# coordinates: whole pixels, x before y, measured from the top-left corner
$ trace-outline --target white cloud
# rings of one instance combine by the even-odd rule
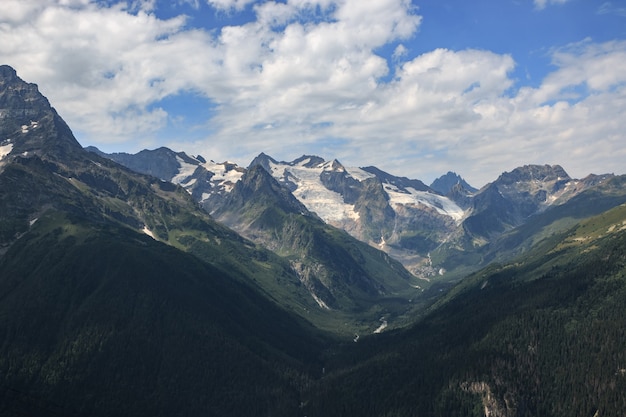
[[[626,6],[622,5],[621,6],[617,6],[612,3],[607,1],[600,5],[597,11],[597,14],[614,14],[619,16],[626,17]]]
[[[421,19],[408,1],[292,0],[285,3],[268,1],[252,7],[256,20],[210,32],[187,28],[185,16],[162,21],[150,12],[153,2],[124,2],[108,7],[88,2],[4,0],[0,20],[0,61],[15,67],[22,78],[36,83],[77,133],[81,143],[102,146],[113,142],[131,151],[155,143],[159,131],[171,117],[158,103],[164,98],[189,91],[207,98],[215,105],[204,140],[188,143],[184,131],[168,140],[167,145],[218,160],[229,159],[245,164],[261,150],[283,160],[311,152],[339,159],[350,165],[376,165],[387,171],[428,181],[452,168],[477,186],[493,179],[501,172],[527,163],[560,163],[574,175],[623,170],[626,103],[626,42],[618,41],[597,44],[589,40],[550,51],[555,69],[539,86],[514,89],[514,57],[483,50],[459,50],[437,49],[410,59],[404,41],[416,35]],[[374,52],[385,45],[395,45],[392,74],[389,62]],[[244,2],[220,2],[220,8],[243,8]]]
[[[207,0],[208,4],[219,10],[242,10],[249,4],[254,2],[254,0]]]
[[[395,60],[399,60],[403,58],[408,54],[408,50],[407,49],[403,44],[399,44],[394,50],[393,55],[392,55]]]
[[[131,0],[133,1],[128,1],[127,10],[131,11],[131,12],[135,13],[139,11],[148,12],[153,12],[156,7],[156,0]]]
[[[545,9],[547,5],[562,4],[564,4],[571,0],[533,0],[535,7],[537,10],[541,10]]]
[[[0,14],[0,23],[9,24],[11,25],[27,21],[33,14],[38,13],[48,5],[46,3],[38,0],[25,0],[21,1],[11,1],[4,4],[2,12]]]
[[[200,0],[176,0],[176,5],[182,5],[187,4],[194,9],[197,10],[200,8]]]
[[[98,7],[93,4],[82,5],[74,1],[69,8],[60,3],[41,8],[30,8],[30,22],[2,28],[3,41],[0,50],[4,61],[15,66],[23,78],[37,81],[52,103],[60,109],[74,128],[87,133],[92,139],[105,138],[121,141],[133,135],[153,131],[166,122],[166,116],[162,110],[149,110],[148,105],[186,87],[187,80],[176,76],[177,57],[182,54],[192,54],[191,46],[204,47],[207,39],[194,32],[183,32],[184,18],[162,21],[140,10],[135,14],[127,13],[125,3],[112,8]],[[13,1],[7,6],[15,11],[23,7],[21,1]],[[181,63],[189,58],[182,56]]]
[[[290,4],[273,2],[269,1],[261,4],[254,7],[257,17],[258,22],[263,26],[272,27],[286,24],[288,22],[294,18],[297,13],[297,8]]]

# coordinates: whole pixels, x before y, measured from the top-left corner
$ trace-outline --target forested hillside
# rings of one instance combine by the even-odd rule
[[[626,293],[626,206],[620,207],[581,223],[566,233],[556,236],[516,262],[505,265],[494,265],[470,277],[436,305],[427,317],[411,329],[349,346],[327,366],[327,375],[319,381],[307,404],[309,415],[480,416],[609,416],[626,415]]]
[[[324,344],[311,327],[289,315],[255,290],[233,278],[229,272],[207,264],[192,256],[126,228],[107,225],[96,226],[78,218],[68,218],[57,213],[48,213],[0,259],[0,332],[3,342],[0,346],[0,416],[88,416],[259,415],[295,415],[300,404],[300,392],[309,379],[310,368],[320,369],[316,359]]]

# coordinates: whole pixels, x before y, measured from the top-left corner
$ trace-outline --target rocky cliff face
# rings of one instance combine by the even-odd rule
[[[78,150],[82,150],[69,128],[50,105],[48,101],[39,91],[37,85],[25,82],[18,77],[14,69],[6,65],[0,67],[0,146],[11,146],[11,155],[24,157],[35,154],[43,158],[54,160],[69,158]]]
[[[464,189],[469,193],[475,193],[479,189],[474,188],[464,180],[461,176],[454,172],[450,171],[444,175],[434,180],[430,187],[432,189],[444,195],[448,195],[455,187],[459,186]]]
[[[487,185],[472,199],[471,212],[465,222],[466,229],[471,233],[488,239],[500,233],[522,224],[531,216],[543,211],[559,202],[567,200],[580,191],[581,187],[577,186],[578,181],[574,180],[558,165],[527,165],[504,173],[495,181]]]

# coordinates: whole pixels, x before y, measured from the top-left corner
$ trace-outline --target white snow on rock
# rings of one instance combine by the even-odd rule
[[[310,293],[319,306],[320,307],[326,310],[330,310],[330,307],[321,299],[313,292],[311,291]]]
[[[31,121],[29,125],[22,125],[21,128],[21,133],[23,134],[27,133],[32,129],[34,129],[38,127],[38,122],[36,121]]]
[[[373,333],[376,334],[382,333],[388,326],[388,321],[382,318],[380,319],[381,323],[377,329],[375,329]]]
[[[170,179],[171,182],[182,186],[191,194],[191,187],[196,184],[198,178],[192,178],[198,168],[201,167],[212,173],[210,182],[212,187],[216,187],[230,193],[235,183],[243,176],[243,169],[239,168],[236,164],[229,162],[217,163],[213,161],[205,162],[189,156],[195,162],[189,162],[177,155],[176,159],[180,167],[176,175]],[[212,193],[202,193],[202,202],[209,198]]]
[[[294,183],[297,188],[293,192],[294,196],[304,204],[310,211],[314,212],[326,222],[341,222],[345,220],[358,220],[358,214],[354,210],[354,206],[343,201],[342,195],[326,188],[320,180],[320,176],[323,171],[332,171],[345,172],[359,182],[376,176],[360,168],[351,167],[346,169],[335,161],[324,162],[312,167],[305,166],[311,162],[311,158],[305,158],[296,165],[281,163],[270,163],[270,169],[273,176],[280,181],[287,180]],[[387,183],[382,185],[389,196],[391,207],[395,209],[397,205],[423,205],[431,208],[443,215],[450,216],[457,222],[461,221],[465,213],[459,206],[447,197],[424,191],[418,191],[412,188],[401,190],[395,185]]]
[[[293,195],[311,211],[315,213],[324,221],[331,224],[341,224],[359,221],[359,214],[354,210],[354,205],[345,203],[343,197],[340,193],[328,189],[322,182],[320,177],[323,172],[338,172],[345,173],[360,182],[376,176],[358,167],[344,167],[337,161],[323,161],[317,164],[312,164],[312,157],[304,158],[296,164],[283,162],[270,162],[269,167],[271,175],[280,182],[289,182],[295,185]],[[461,221],[465,213],[459,206],[446,197],[412,188],[400,189],[391,183],[386,183],[382,185],[389,198],[389,202],[394,211],[399,205],[412,206],[425,206],[435,210],[439,213],[450,217],[457,222]],[[199,165],[212,173],[211,182],[214,186],[226,192],[230,192],[237,181],[241,179],[244,170],[233,163],[229,162],[217,163],[213,161],[204,162],[199,160],[189,163],[177,155],[177,160],[180,166],[178,173],[170,180],[174,183],[179,184],[189,189],[197,180],[192,177]],[[204,192],[202,197],[203,201],[211,197],[211,193]]]
[[[180,184],[191,185],[185,183],[191,175],[192,176],[196,169],[197,169],[197,165],[188,163],[184,161],[181,157],[177,156],[175,157],[180,165],[180,168],[178,174],[172,178],[171,182],[176,184]]]
[[[390,198],[390,205],[393,207],[398,204],[403,205],[416,205],[421,204],[434,209],[441,214],[452,217],[455,221],[459,221],[463,218],[464,212],[458,205],[448,198],[435,194],[424,191],[418,191],[411,187],[406,188],[406,191],[400,190],[395,186],[391,184],[386,183],[382,185]]]
[[[152,231],[148,229],[148,227],[144,225],[143,230],[142,228],[143,233],[144,233],[152,238],[156,240],[156,239]]]
[[[13,147],[13,145],[14,144],[10,143],[9,144],[1,146],[0,147],[0,160],[1,160],[12,151]]]
[[[212,182],[220,182],[224,187],[225,191],[230,192],[235,183],[241,178],[243,174],[242,170],[236,169],[236,164],[228,162],[221,163],[217,163],[210,161],[203,164],[204,168],[208,171],[213,173]]]
[[[347,173],[352,177],[361,182],[362,181],[366,180],[366,179],[375,177],[375,175],[368,172],[360,168],[356,167],[348,167],[350,168],[346,168]]]
[[[270,164],[273,176],[278,179],[283,179],[289,173],[288,179],[297,185],[297,189],[293,193],[296,198],[306,206],[308,210],[315,213],[326,222],[340,221],[347,218],[358,220],[358,214],[354,210],[354,206],[344,202],[341,194],[328,189],[320,182],[320,174],[327,169],[331,169],[331,163],[326,162],[310,168],[305,166],[310,160],[306,159],[296,166],[277,164]]]

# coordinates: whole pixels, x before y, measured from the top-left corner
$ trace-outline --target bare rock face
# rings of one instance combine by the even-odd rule
[[[30,153],[34,153],[43,158],[55,160],[67,158],[76,153],[82,153],[82,149],[69,128],[53,108],[45,97],[40,93],[36,84],[28,83],[19,78],[13,68],[3,65],[0,69],[0,146],[11,144],[12,148],[11,154],[26,156]]]
[[[448,195],[454,188],[459,186],[464,189],[469,193],[474,193],[478,190],[466,182],[461,176],[454,172],[450,171],[449,172],[433,181],[433,182],[430,186],[430,188],[444,195]]]
[[[474,196],[471,208],[471,214],[465,222],[467,230],[471,233],[488,238],[522,224],[531,216],[543,211],[560,200],[571,197],[573,193],[580,189],[560,165],[526,165],[500,175],[498,179],[484,187],[481,191]]]

